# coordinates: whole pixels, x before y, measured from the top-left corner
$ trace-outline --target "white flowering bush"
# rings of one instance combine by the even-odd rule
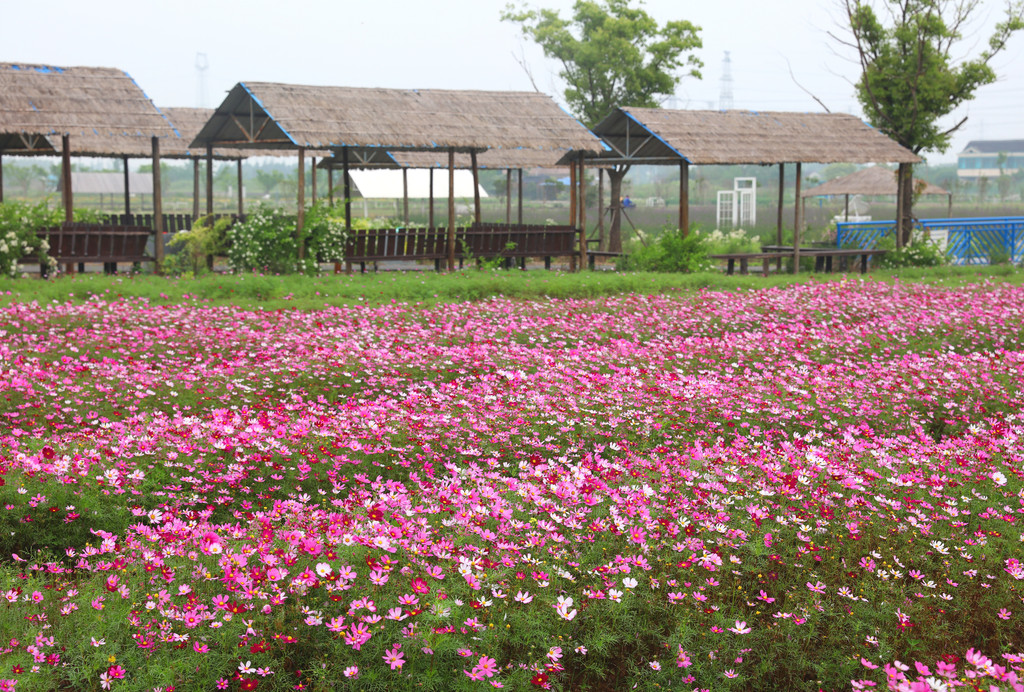
[[[300,240],[296,238],[296,217],[279,208],[261,206],[243,222],[236,223],[228,233],[230,245],[228,255],[231,268],[237,272],[253,270],[281,274],[298,272],[315,275],[319,270],[319,261],[342,260],[347,237],[344,222],[336,214],[335,210],[326,204],[316,203],[307,211],[301,240],[305,245],[304,259],[300,260],[298,251]]]
[[[243,221],[235,224],[229,231],[230,248],[228,255],[231,267],[235,272],[258,271],[269,273],[292,273],[297,270],[298,244],[295,236],[296,218],[277,207],[260,206]]]
[[[750,236],[742,227],[725,232],[716,229],[707,234],[696,231],[701,238],[708,254],[727,254],[745,252],[759,252],[761,245],[761,239],[757,236]]]
[[[15,277],[20,259],[37,257],[53,268],[57,264],[46,255],[49,246],[46,240],[38,237],[36,231],[41,228],[59,224],[63,219],[62,209],[48,209],[45,201],[34,205],[15,201],[0,203],[0,275]]]

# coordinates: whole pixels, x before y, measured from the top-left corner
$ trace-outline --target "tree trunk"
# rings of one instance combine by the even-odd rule
[[[607,169],[610,188],[610,200],[611,216],[608,233],[608,251],[622,253],[621,219],[622,213],[622,182],[630,166],[622,167],[612,167]]]

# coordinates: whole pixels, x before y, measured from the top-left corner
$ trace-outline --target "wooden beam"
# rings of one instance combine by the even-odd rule
[[[586,211],[586,182],[584,165],[584,161],[581,155],[578,165],[579,167],[579,200],[578,204],[579,208],[580,242],[580,267],[581,271],[588,266],[587,259]]]
[[[154,246],[155,270],[158,275],[162,273],[164,258],[164,221],[162,213],[162,195],[160,149],[159,137],[155,136],[151,138],[152,144],[153,192],[154,236]]]
[[[316,204],[317,198],[317,159],[315,156],[311,158],[310,172],[311,170],[311,198],[312,204]]]
[[[795,202],[794,225],[793,260],[792,274],[796,274],[799,272],[800,250],[800,234],[801,226],[803,221],[801,211],[801,162],[797,162],[795,174]]]
[[[512,169],[506,169],[506,224],[511,224],[511,181]]]
[[[62,187],[62,201],[65,212],[65,222],[69,223],[73,221],[73,194],[71,180],[70,141],[69,135],[63,133],[62,138],[62,158],[61,165]],[[75,267],[74,263],[68,262],[65,267],[66,274],[73,275]]]
[[[523,225],[523,169],[519,168],[517,171],[517,186],[518,194],[517,192],[518,208],[518,224]]]
[[[470,151],[472,173],[474,208],[474,220],[478,225],[481,221],[481,206],[479,190],[479,173],[476,149]]]
[[[71,181],[70,138],[68,134],[62,134],[62,167],[61,171],[63,192],[62,197],[65,213],[65,221],[69,223],[73,221],[73,193]]]
[[[237,203],[238,215],[240,216],[244,215],[244,192],[243,169],[243,163],[242,159],[237,159],[237,184],[238,188]]]
[[[305,195],[305,148],[300,146],[298,149],[298,178],[296,232],[296,237],[298,245],[298,259],[301,260],[305,258],[305,243],[303,237],[304,217]]]
[[[777,209],[777,235],[776,242],[780,247],[783,243],[784,198],[785,178],[785,164],[780,162],[779,167],[778,198]],[[781,273],[782,267],[782,257],[776,259],[776,271]]]
[[[124,187],[124,212],[127,216],[131,214],[130,193],[129,159],[127,156],[122,156]]]
[[[428,177],[428,228],[433,229],[435,224],[434,209],[434,169],[430,167]]]
[[[205,174],[206,182],[206,215],[212,215],[214,207],[213,200],[213,152],[212,145],[208,144],[206,148],[206,169]]]
[[[405,226],[409,226],[409,199],[408,178],[407,174],[409,169],[403,167],[402,170],[403,198],[403,221]]]
[[[193,159],[193,207],[192,211],[193,223],[200,216],[200,173],[199,166],[200,162],[198,157]]]
[[[688,196],[689,180],[689,162],[684,159],[680,163],[679,217],[679,227],[684,237],[688,235],[690,223],[689,218],[689,200]]]
[[[449,148],[448,153],[448,206],[447,233],[448,271],[452,273],[455,269],[455,201],[454,197],[455,173],[455,152],[454,148]]]

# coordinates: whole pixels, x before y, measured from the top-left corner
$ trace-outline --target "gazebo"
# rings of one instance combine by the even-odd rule
[[[898,192],[897,172],[880,166],[870,166],[806,190],[801,193],[803,200],[809,197],[832,196],[844,196],[844,213],[848,221],[850,195],[885,196],[896,196]],[[952,193],[927,181],[914,179],[911,184],[915,194],[942,196],[947,196],[949,213],[951,217]]]
[[[172,125],[128,74],[118,69],[94,67],[64,67],[10,63],[0,63],[0,177],[2,177],[2,155],[58,155],[62,157],[62,199],[67,222],[72,220],[73,204],[70,156],[82,156],[122,158],[125,162],[125,179],[128,179],[127,158],[151,158],[154,172],[153,186],[155,257],[158,268],[164,259],[160,174],[161,143],[180,139]]]
[[[685,232],[689,229],[688,193],[689,165],[755,164],[779,166],[779,207],[777,225],[778,243],[782,242],[783,198],[786,163],[794,163],[796,195],[793,254],[795,267],[799,265],[799,235],[802,222],[801,191],[801,164],[806,163],[897,163],[902,167],[922,161],[919,157],[855,117],[847,114],[766,112],[734,110],[720,111],[677,110],[626,107],[617,108],[592,129],[612,150],[598,158],[599,165],[678,165],[680,170],[679,228]]]
[[[475,181],[479,155],[490,149],[509,150],[534,149],[565,153],[599,152],[603,147],[597,138],[544,94],[533,92],[504,92],[328,87],[248,82],[236,84],[192,143],[192,147],[233,147],[247,149],[290,149],[299,151],[298,227],[302,227],[304,199],[304,156],[309,149],[330,149],[345,173],[354,166],[396,165],[392,155],[398,152],[430,152],[447,155],[450,191],[453,187],[456,153],[468,154]],[[454,196],[448,195],[448,268],[455,269]],[[350,192],[346,173],[345,207],[346,227],[351,228]],[[479,222],[479,200],[475,199],[475,219]],[[576,208],[569,210],[575,223]]]

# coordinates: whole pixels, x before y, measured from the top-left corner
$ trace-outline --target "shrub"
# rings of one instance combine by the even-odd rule
[[[343,207],[333,207],[326,202],[318,201],[307,211],[304,224],[304,236],[306,241],[307,255],[319,262],[337,261],[343,259],[348,236],[345,228]]]
[[[45,239],[40,239],[36,233],[37,229],[60,223],[64,216],[60,209],[49,210],[45,201],[34,205],[21,202],[7,202],[0,204],[0,275],[16,276],[19,259],[36,256],[43,260],[49,247]]]
[[[295,235],[295,217],[276,207],[260,206],[243,221],[233,225],[228,234],[230,245],[228,256],[231,267],[236,272],[261,271],[269,273],[293,273],[298,267],[298,247]]]
[[[759,252],[761,245],[761,238],[754,236],[748,236],[744,229],[740,228],[724,233],[716,228],[705,236],[698,231],[694,232],[701,235],[707,254],[726,254],[746,252]]]
[[[880,267],[889,269],[907,267],[929,267],[942,266],[948,264],[948,258],[938,245],[926,240],[913,241],[902,248],[896,248],[894,236],[886,236],[878,241],[878,248],[887,250],[886,254],[879,259]]]
[[[664,230],[653,242],[638,248],[620,260],[617,267],[623,270],[661,272],[691,272],[702,271],[710,268],[705,241],[698,232],[685,235],[678,229],[669,228]]]
[[[189,271],[198,276],[206,267],[206,256],[224,255],[227,251],[228,241],[228,231],[233,221],[228,217],[217,219],[210,216],[205,216],[196,221],[190,231],[177,232],[167,246],[172,249],[181,248],[178,254],[168,256],[165,271],[170,274],[179,274]]]

